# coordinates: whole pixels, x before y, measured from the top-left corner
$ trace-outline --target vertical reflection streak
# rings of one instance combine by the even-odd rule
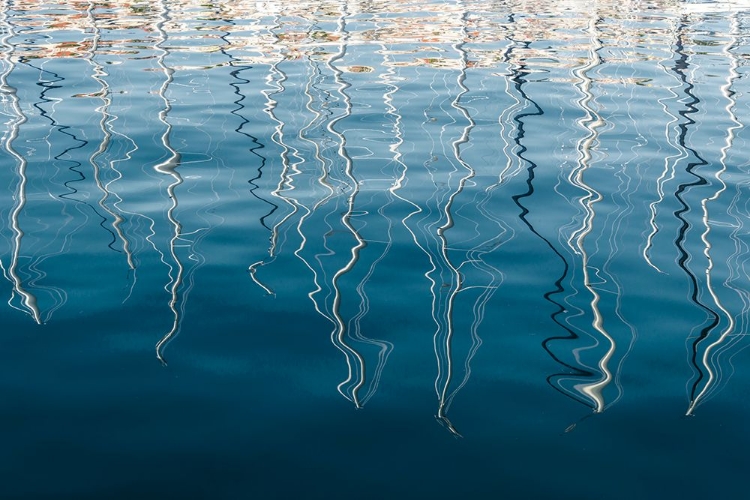
[[[706,321],[690,348],[690,364],[697,375],[690,391],[690,401],[692,402],[705,375],[703,370],[699,365],[699,345],[720,322],[719,314],[701,301],[701,289],[697,275],[690,269],[689,262],[693,258],[686,246],[688,233],[692,226],[686,215],[692,210],[685,198],[691,189],[707,185],[708,181],[697,172],[697,168],[709,165],[707,161],[693,148],[687,145],[688,132],[696,122],[690,115],[697,113],[700,100],[694,93],[695,86],[689,79],[687,73],[691,68],[691,62],[683,40],[685,36],[684,32],[690,24],[690,19],[683,17],[678,26],[674,52],[678,57],[672,69],[679,79],[683,87],[683,92],[689,100],[685,102],[685,109],[678,111],[682,121],[678,124],[678,144],[694,158],[685,166],[685,172],[696,179],[691,182],[686,182],[679,185],[674,195],[680,207],[673,213],[680,225],[675,243],[678,252],[677,263],[689,279],[690,285],[689,297],[692,302],[706,314]]]
[[[353,114],[351,99],[346,91],[351,85],[342,79],[342,71],[334,64],[346,56],[349,38],[346,21],[348,15],[346,3],[341,4],[341,16],[337,19],[337,33],[341,33],[341,42],[339,46],[339,52],[327,60],[327,66],[331,69],[338,92],[344,104],[344,112],[327,123],[327,130],[339,139],[337,153],[344,166],[343,172],[351,192],[347,196],[346,209],[341,218],[342,225],[349,231],[356,241],[355,245],[351,248],[349,261],[333,275],[331,282],[334,294],[331,310],[336,326],[331,337],[333,344],[345,355],[349,372],[347,378],[338,385],[337,390],[345,397],[353,402],[358,409],[362,406],[357,393],[365,382],[365,365],[363,357],[346,341],[347,325],[341,314],[342,291],[339,282],[341,277],[351,271],[358,261],[361,250],[367,245],[351,222],[357,195],[359,191],[359,184],[354,176],[352,160],[347,151],[346,139],[343,133],[337,131],[335,125]],[[343,388],[351,383],[355,377],[354,387],[346,391]],[[346,185],[341,188],[347,189]]]
[[[300,243],[293,254],[312,272],[314,289],[308,293],[308,297],[313,303],[316,312],[335,325],[335,320],[326,312],[321,309],[316,295],[322,291],[321,282],[318,271],[303,255],[308,240],[303,230],[306,223],[316,211],[334,196],[335,191],[327,180],[328,174],[326,170],[326,163],[321,152],[321,147],[318,142],[309,138],[312,131],[319,126],[319,122],[323,120],[323,113],[315,107],[314,82],[316,76],[320,77],[320,70],[311,57],[307,59],[310,66],[310,76],[305,85],[305,93],[307,100],[305,107],[312,115],[309,122],[299,131],[299,136],[312,147],[316,166],[320,167],[320,173],[315,182],[322,187],[325,193],[323,197],[309,207],[295,200],[295,206],[305,211],[298,221],[295,229],[300,238]],[[300,165],[304,163],[305,159],[299,156],[299,164],[295,163],[292,167],[293,172],[288,181],[289,188],[294,190],[293,179],[301,173]]]
[[[172,108],[170,99],[166,96],[169,86],[173,81],[174,69],[168,66],[165,61],[170,52],[162,46],[167,42],[167,34],[164,27],[170,20],[170,10],[165,0],[160,0],[159,5],[158,21],[155,25],[155,29],[158,35],[158,41],[154,46],[159,52],[157,63],[164,75],[164,79],[159,89],[158,93],[164,104],[158,115],[158,120],[165,126],[160,141],[167,152],[167,158],[153,167],[156,172],[170,178],[170,183],[167,187],[167,194],[170,200],[170,205],[167,211],[167,218],[172,227],[172,235],[169,242],[171,261],[177,269],[177,273],[173,275],[174,267],[168,263],[170,280],[166,287],[170,296],[168,305],[173,315],[173,324],[170,330],[156,343],[155,348],[157,359],[165,365],[164,350],[166,346],[179,332],[181,315],[178,307],[179,297],[179,290],[183,281],[184,267],[177,254],[176,247],[182,232],[182,226],[175,216],[175,211],[178,205],[175,189],[184,181],[177,170],[181,160],[181,155],[171,146],[171,138],[172,126],[168,119],[168,115]]]
[[[462,97],[470,91],[465,83],[468,64],[468,56],[465,49],[467,12],[462,13],[461,41],[452,45],[459,58],[460,68],[456,81],[459,91],[451,102],[451,107],[459,112],[467,122],[460,136],[451,143],[452,154],[458,164],[464,169],[465,173],[460,179],[456,189],[450,195],[443,208],[444,224],[437,228],[437,235],[439,239],[441,259],[451,269],[452,276],[445,306],[440,308],[444,311],[445,329],[441,349],[436,351],[438,362],[438,371],[435,383],[439,399],[437,417],[451,433],[461,436],[447,417],[447,412],[454,397],[466,382],[470,373],[469,368],[464,380],[452,393],[448,393],[453,377],[454,306],[457,295],[463,289],[462,276],[459,267],[452,264],[449,254],[449,246],[446,233],[454,224],[452,210],[456,197],[462,193],[467,182],[475,176],[475,171],[461,156],[461,148],[469,142],[470,133],[475,126],[475,122],[461,102]],[[481,342],[476,335],[476,322],[481,320],[481,313],[474,318],[472,329],[474,344],[466,361],[467,367]],[[440,388],[441,374],[440,351],[444,352],[446,372]],[[439,329],[435,336],[436,348],[439,341]]]
[[[27,160],[12,146],[18,137],[20,128],[27,120],[21,108],[16,88],[8,84],[8,79],[15,66],[13,59],[14,46],[9,41],[16,35],[14,27],[10,19],[9,13],[11,9],[10,2],[6,2],[3,11],[1,21],[5,34],[2,38],[3,53],[2,58],[6,69],[0,76],[0,92],[9,100],[12,116],[8,122],[9,133],[4,136],[3,147],[16,161],[16,170],[19,179],[14,197],[15,203],[10,213],[10,224],[13,230],[13,246],[7,270],[15,292],[8,302],[11,307],[25,312],[31,316],[37,324],[42,324],[41,316],[36,297],[30,292],[26,290],[21,279],[18,274],[18,267],[21,245],[24,234],[19,222],[20,216],[26,206],[27,166]],[[14,306],[14,294],[20,295],[22,307]]]
[[[721,368],[712,352],[724,344],[728,336],[735,332],[735,319],[722,303],[712,283],[712,273],[714,266],[714,261],[711,255],[712,246],[710,241],[711,223],[709,212],[709,204],[717,200],[727,188],[726,182],[721,177],[727,170],[726,162],[729,150],[732,146],[735,138],[735,132],[742,127],[733,110],[736,106],[735,93],[732,89],[734,83],[739,77],[738,70],[739,64],[738,59],[734,51],[739,45],[738,36],[738,21],[735,13],[731,18],[730,41],[723,48],[722,52],[729,62],[729,73],[725,83],[721,88],[721,92],[727,103],[724,108],[732,124],[727,130],[725,142],[720,151],[719,170],[713,175],[720,187],[713,195],[701,200],[702,220],[704,227],[701,239],[704,245],[704,254],[707,264],[706,273],[706,287],[715,305],[726,318],[727,323],[716,339],[705,348],[701,360],[708,376],[701,389],[698,393],[694,394],[685,415],[691,415],[702,400],[709,396],[719,381],[720,375],[716,373]]]
[[[579,385],[578,389],[595,403],[594,410],[598,413],[604,410],[605,404],[602,392],[611,381],[613,377],[608,365],[616,349],[616,342],[604,327],[603,317],[599,308],[600,295],[591,282],[590,273],[589,256],[585,246],[585,239],[592,232],[596,213],[593,207],[604,198],[598,191],[585,183],[585,173],[590,169],[593,158],[592,151],[598,144],[599,130],[605,123],[601,116],[597,113],[592,105],[594,98],[591,87],[593,81],[588,72],[601,65],[599,50],[603,47],[598,32],[598,24],[602,22],[601,18],[590,20],[589,27],[591,47],[587,64],[573,71],[578,80],[577,86],[582,94],[582,98],[578,102],[586,115],[577,122],[588,134],[580,140],[576,148],[578,153],[578,166],[570,173],[569,182],[586,193],[579,201],[584,213],[580,228],[573,232],[567,242],[574,253],[581,256],[581,265],[583,276],[583,284],[592,296],[590,306],[593,317],[591,324],[608,346],[604,356],[598,361],[598,367],[601,373],[601,379],[597,382]]]
[[[301,209],[302,213],[295,226],[295,230],[300,238],[300,242],[294,252],[295,257],[310,271],[313,277],[313,289],[306,294],[311,301],[316,312],[335,326],[336,322],[328,312],[326,306],[321,307],[316,297],[323,289],[320,275],[326,276],[323,270],[318,270],[303,254],[308,244],[308,238],[303,229],[308,221],[320,207],[325,205],[334,196],[335,191],[328,180],[328,173],[325,160],[321,152],[321,145],[310,137],[323,120],[324,113],[316,108],[315,85],[316,78],[320,79],[322,75],[318,64],[313,60],[312,56],[307,56],[307,62],[310,68],[310,75],[305,83],[304,94],[307,98],[305,109],[311,113],[311,117],[298,134],[301,141],[306,143],[313,149],[314,166],[319,167],[320,173],[314,181],[323,189],[324,195],[317,201],[308,206],[283,192],[278,193],[286,201],[294,204],[294,214]],[[292,171],[284,174],[283,182],[278,185],[283,186],[289,191],[295,189],[295,180],[302,172],[301,167],[306,161],[303,155],[295,148],[294,153],[296,161],[283,171]],[[288,219],[284,218],[281,223]]]
[[[109,110],[112,102],[110,86],[104,78],[109,75],[95,57],[98,51],[101,38],[101,29],[98,25],[94,11],[97,5],[93,2],[89,2],[86,11],[87,19],[93,30],[92,44],[90,52],[86,59],[93,68],[92,78],[99,84],[100,89],[97,93],[101,99],[102,103],[95,111],[102,113],[99,124],[103,137],[96,151],[90,156],[89,161],[92,167],[94,182],[102,194],[98,202],[99,207],[112,217],[112,227],[122,243],[122,247],[126,256],[128,267],[132,270],[136,269],[129,242],[122,229],[122,224],[125,220],[120,214],[109,208],[108,202],[111,195],[108,188],[109,184],[102,183],[101,172],[98,160],[110,146],[112,137],[112,123],[116,118],[111,115]],[[122,176],[115,168],[118,179]]]
[[[647,264],[658,272],[664,272],[652,262],[651,253],[653,246],[653,241],[660,229],[656,223],[657,213],[657,208],[665,198],[664,186],[675,178],[676,165],[687,157],[688,153],[685,149],[680,147],[679,143],[673,140],[672,131],[679,118],[670,111],[666,101],[677,101],[679,97],[675,89],[681,86],[680,81],[671,73],[662,60],[659,65],[665,77],[676,81],[675,85],[665,87],[671,95],[667,99],[661,97],[658,101],[664,112],[671,118],[665,125],[664,133],[666,141],[676,152],[664,157],[662,171],[656,182],[657,200],[649,203],[649,229],[642,255]],[[677,28],[671,28],[673,32],[678,33]]]

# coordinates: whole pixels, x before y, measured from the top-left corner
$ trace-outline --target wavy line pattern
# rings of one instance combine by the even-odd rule
[[[658,9],[642,9],[639,2],[594,2],[588,11],[574,2],[431,2],[418,6],[404,2],[202,2],[163,0],[152,4],[76,1],[57,5],[26,1],[4,2],[0,16],[0,187],[0,256],[7,315],[29,316],[35,326],[81,314],[143,309],[143,329],[160,362],[170,361],[210,332],[193,330],[191,314],[237,314],[229,305],[241,301],[254,324],[236,324],[237,330],[301,330],[337,359],[335,390],[358,410],[399,384],[397,373],[415,373],[421,390],[434,391],[434,417],[455,437],[465,428],[458,409],[480,384],[525,378],[598,414],[642,391],[629,377],[643,377],[659,392],[685,391],[689,416],[729,384],[750,323],[747,122],[748,9],[740,5],[654,1]],[[669,374],[643,373],[642,339],[680,361]],[[543,374],[511,368],[518,359],[549,364]],[[309,325],[270,316],[281,309],[301,314]]]

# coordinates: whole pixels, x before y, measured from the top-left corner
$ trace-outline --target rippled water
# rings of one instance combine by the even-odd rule
[[[747,130],[750,7],[741,2],[653,1],[444,1],[162,2],[3,2],[1,16],[0,262],[2,266],[0,368],[1,498],[703,498],[742,498],[747,465],[750,370],[746,336],[750,314],[750,166]]]

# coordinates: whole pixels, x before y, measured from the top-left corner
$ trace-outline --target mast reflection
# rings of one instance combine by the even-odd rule
[[[579,121],[579,126],[588,133],[582,138],[576,148],[579,154],[578,165],[570,174],[569,182],[586,193],[578,201],[583,210],[584,215],[581,221],[581,227],[575,230],[568,238],[567,244],[581,259],[580,267],[582,283],[592,297],[590,304],[593,328],[604,343],[605,352],[598,362],[597,366],[600,376],[599,380],[587,383],[580,383],[575,386],[575,390],[592,400],[594,411],[598,413],[605,409],[605,401],[602,392],[612,380],[612,374],[609,367],[609,363],[616,349],[616,342],[604,326],[604,319],[599,306],[600,296],[596,287],[592,285],[591,275],[592,269],[589,262],[589,255],[585,245],[586,238],[593,230],[596,213],[594,206],[603,199],[602,194],[585,182],[585,175],[592,165],[593,156],[592,151],[599,143],[599,131],[605,123],[592,104],[594,96],[591,90],[592,82],[589,72],[603,63],[599,55],[602,45],[598,34],[597,24],[602,22],[601,18],[591,20],[589,26],[591,45],[588,64],[574,71],[574,75],[578,78],[578,86],[583,96],[578,103],[586,115]],[[596,345],[599,339],[594,338]]]
[[[129,240],[126,236],[122,226],[125,221],[124,217],[117,208],[116,202],[112,204],[111,199],[116,197],[110,190],[111,185],[123,176],[112,163],[109,167],[116,174],[115,178],[107,182],[102,179],[102,164],[106,153],[112,147],[113,128],[116,117],[111,114],[110,110],[112,103],[112,91],[106,77],[109,75],[97,58],[102,38],[102,31],[95,12],[97,5],[93,2],[89,2],[86,9],[87,20],[93,31],[91,49],[86,58],[93,68],[92,78],[99,84],[100,90],[96,93],[101,100],[101,104],[96,110],[102,114],[99,124],[103,136],[98,148],[89,158],[89,162],[92,168],[94,181],[101,194],[97,205],[111,217],[111,225],[122,246],[122,250],[125,254],[128,266],[131,271],[135,271],[135,263]],[[115,243],[114,237],[110,247],[111,249]]]
[[[8,79],[15,67],[14,48],[10,41],[16,34],[14,26],[10,19],[11,3],[6,3],[2,11],[2,23],[4,34],[2,38],[3,54],[2,52],[3,71],[0,75],[0,86],[3,96],[7,96],[7,112],[10,116],[6,124],[10,132],[4,135],[3,148],[15,161],[18,179],[14,193],[15,202],[9,216],[13,235],[10,255],[8,264],[3,264],[3,272],[13,285],[13,295],[9,301],[9,305],[30,315],[37,324],[41,324],[42,320],[36,297],[33,293],[27,291],[18,272],[18,268],[23,237],[24,233],[21,228],[19,220],[27,202],[26,191],[28,180],[26,171],[28,164],[27,159],[15,149],[14,142],[18,139],[20,126],[28,121],[19,104],[18,89],[9,84]]]
[[[714,174],[712,184],[716,184],[717,189],[712,195],[701,200],[701,219],[704,230],[701,235],[701,241],[704,246],[703,251],[707,266],[705,272],[705,288],[715,307],[715,313],[722,318],[723,326],[720,330],[718,325],[705,335],[700,336],[693,343],[694,362],[700,359],[700,375],[695,381],[691,389],[689,405],[686,414],[690,416],[701,403],[717,390],[722,380],[722,363],[729,348],[741,338],[737,334],[734,315],[729,311],[720,298],[721,290],[717,290],[713,284],[714,264],[711,239],[712,225],[718,224],[717,217],[710,217],[709,206],[714,204],[728,188],[723,176],[728,173],[727,160],[729,150],[733,145],[736,133],[743,126],[735,114],[736,104],[736,93],[733,89],[733,85],[739,78],[738,68],[739,62],[736,52],[738,45],[738,21],[736,13],[730,18],[730,30],[728,43],[723,47],[722,53],[729,61],[728,75],[725,83],[721,88],[721,93],[726,101],[725,109],[731,124],[727,129],[724,144],[720,149],[719,168]],[[723,284],[739,294],[742,302],[747,305],[748,291],[729,284],[728,280]],[[737,242],[737,227],[732,232],[732,239]]]
[[[620,399],[624,393],[619,380],[625,360],[631,352],[637,337],[637,329],[623,315],[624,288],[613,266],[621,251],[620,242],[626,218],[633,210],[633,178],[629,170],[632,163],[638,163],[637,149],[646,141],[629,109],[638,79],[605,78],[601,76],[619,68],[616,61],[604,62],[600,53],[606,49],[602,33],[603,18],[595,14],[580,31],[586,38],[586,57],[570,71],[571,82],[577,93],[574,103],[580,117],[576,119],[577,128],[584,134],[575,141],[573,168],[561,170],[560,183],[555,189],[560,195],[570,190],[569,206],[576,213],[558,232],[560,248],[534,231],[536,235],[542,238],[562,263],[563,269],[552,290],[545,294],[545,299],[556,306],[550,318],[565,331],[565,335],[548,337],[541,345],[555,361],[566,368],[566,372],[550,375],[547,380],[553,387],[574,400],[590,407],[594,413],[600,413]],[[631,98],[624,101],[628,110],[624,123],[614,116],[608,120],[603,116],[605,85],[617,86],[618,90],[631,86]],[[634,129],[630,158],[624,159],[623,145],[627,143],[630,127]],[[606,180],[601,188],[596,184],[601,171],[606,171]],[[608,147],[610,139],[606,133],[611,129],[615,148]],[[630,51],[623,40],[617,50]],[[608,151],[614,149],[619,155],[613,158]],[[526,209],[519,203],[524,210],[522,220],[526,221]],[[612,184],[612,177],[620,181]],[[561,300],[555,297],[565,293]]]
[[[500,324],[513,314],[489,304],[510,274],[539,265],[543,288],[535,291],[536,268],[515,281],[523,317],[511,330],[528,334],[524,321],[542,304],[545,340],[526,349],[554,364],[535,379],[599,414],[624,395],[619,377],[639,331],[624,311],[631,310],[639,328],[676,331],[690,352],[687,415],[716,393],[727,379],[750,317],[750,294],[747,289],[747,192],[741,95],[746,37],[741,8],[724,17],[706,4],[655,1],[658,13],[598,1],[592,13],[568,2],[452,2],[424,8],[401,2],[179,2],[163,0],[147,5],[86,0],[64,5],[58,23],[51,24],[52,9],[34,13],[35,2],[4,2],[0,16],[0,89],[4,130],[0,150],[5,162],[0,262],[11,307],[41,324],[51,319],[73,291],[46,285],[67,272],[61,256],[72,258],[89,229],[106,239],[106,248],[85,247],[85,254],[115,258],[129,278],[129,296],[161,294],[165,322],[151,343],[164,364],[168,345],[183,328],[196,270],[205,262],[199,244],[222,217],[208,215],[226,191],[256,213],[244,218],[233,211],[226,233],[253,241],[251,248],[222,252],[215,265],[236,265],[226,256],[243,252],[239,281],[270,300],[298,299],[320,327],[323,349],[337,358],[336,389],[358,409],[367,404],[378,391],[397,347],[413,348],[428,361],[406,361],[435,390],[434,415],[452,434],[459,435],[451,407],[477,371],[477,353],[487,338],[482,323]],[[413,338],[396,340],[399,329],[378,323],[379,314],[405,304],[424,314]],[[683,328],[661,318],[642,301],[658,295],[638,285],[654,277],[674,311],[699,317]],[[512,249],[502,246],[519,236],[533,241]],[[232,183],[242,171],[244,191]],[[491,357],[499,365],[504,354],[499,348]],[[408,298],[394,307],[393,296]],[[635,78],[643,70],[655,78]],[[69,68],[82,68],[83,79]]]

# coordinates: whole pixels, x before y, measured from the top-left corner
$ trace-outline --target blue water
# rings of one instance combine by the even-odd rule
[[[0,263],[2,267],[0,321],[0,499],[199,498],[742,498],[746,489],[750,372],[746,335],[750,318],[748,92],[750,9],[739,2],[654,1],[586,2],[245,2],[4,2],[0,16]]]

